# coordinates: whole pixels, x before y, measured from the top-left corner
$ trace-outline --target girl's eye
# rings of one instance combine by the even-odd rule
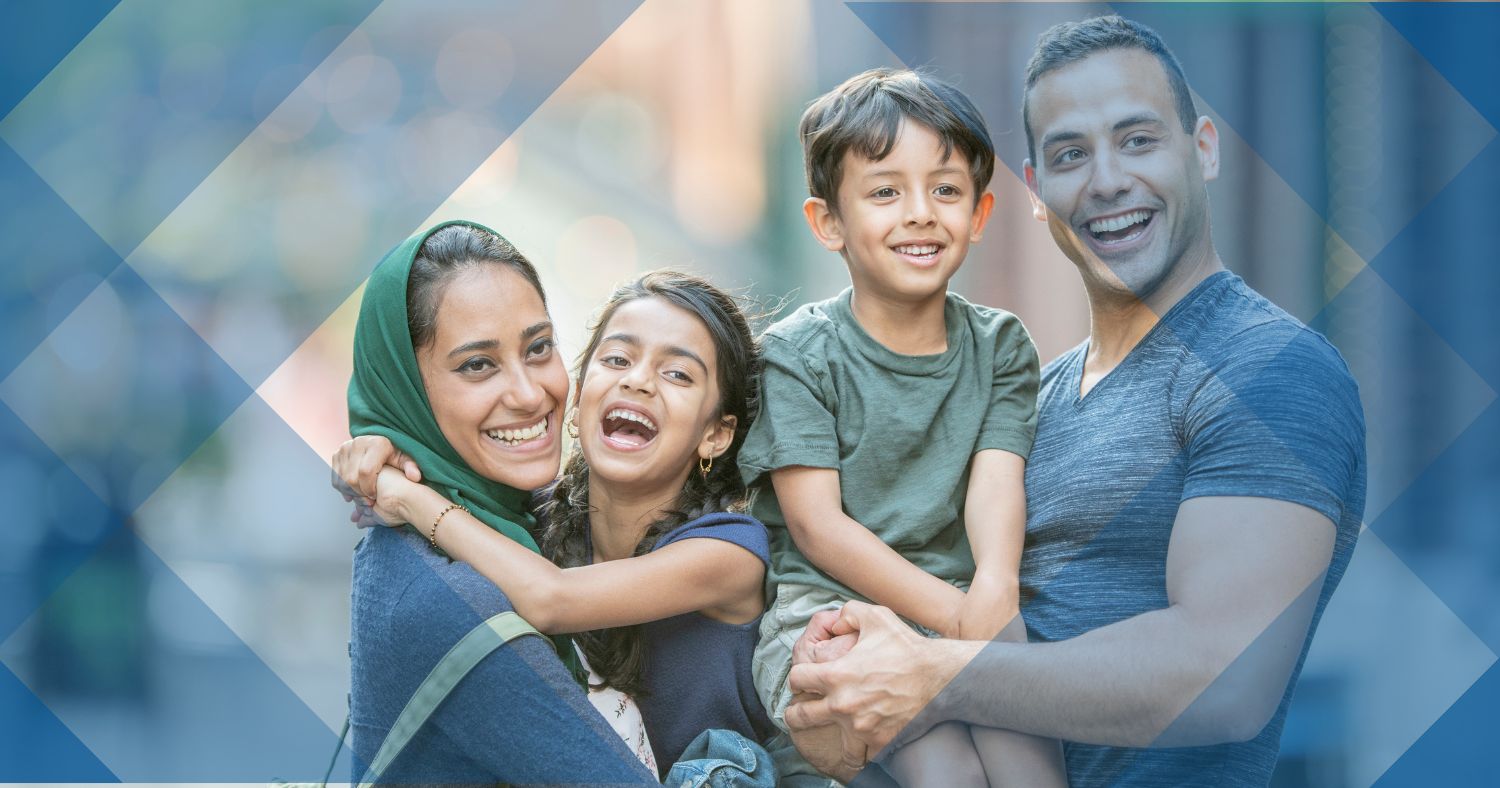
[[[528,348],[528,355],[533,358],[542,358],[548,356],[555,347],[555,340],[549,336],[545,338],[539,339]]]
[[[465,373],[477,373],[493,366],[493,362],[486,358],[480,357],[475,357],[464,362],[457,370]]]
[[[620,355],[607,355],[600,358],[600,363],[606,366],[618,368],[623,368],[628,365],[628,361]]]
[[[668,370],[665,374],[669,377],[678,382],[691,383],[693,379],[688,374],[680,370]]]

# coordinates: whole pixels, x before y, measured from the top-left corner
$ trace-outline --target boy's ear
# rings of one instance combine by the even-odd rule
[[[1030,159],[1026,159],[1023,164],[1023,173],[1028,192],[1028,197],[1031,204],[1033,217],[1038,221],[1047,222],[1047,210],[1039,195],[1039,190],[1036,176],[1036,172]]]
[[[992,213],[994,202],[994,193],[986,190],[977,201],[971,220],[971,226],[970,243],[980,243],[985,227]]]
[[[719,418],[710,424],[700,444],[698,453],[700,457],[715,458],[727,451],[732,443],[737,422],[737,418],[731,414]]]
[[[820,244],[830,251],[838,252],[843,250],[845,243],[842,233],[841,223],[824,199],[810,196],[804,203],[803,212],[810,229]]]

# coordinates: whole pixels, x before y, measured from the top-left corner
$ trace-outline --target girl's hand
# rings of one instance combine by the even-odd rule
[[[412,481],[401,471],[389,465],[380,468],[376,478],[376,488],[374,498],[368,509],[378,520],[378,524],[392,527],[396,527],[410,522],[415,497],[428,489],[419,483]]]
[[[389,439],[382,436],[360,436],[343,443],[332,458],[333,484],[349,501],[357,497],[365,499],[365,503],[376,497],[377,477],[383,466],[390,466],[401,470],[412,483],[421,481],[420,470],[414,460],[396,449]]]

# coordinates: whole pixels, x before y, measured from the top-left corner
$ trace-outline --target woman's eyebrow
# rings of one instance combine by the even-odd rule
[[[493,339],[471,341],[461,345],[452,350],[448,355],[449,358],[465,353],[481,350],[496,350],[499,346],[499,342]]]
[[[521,336],[523,340],[530,339],[539,334],[552,328],[553,324],[549,321],[541,321],[528,327],[521,332]]]

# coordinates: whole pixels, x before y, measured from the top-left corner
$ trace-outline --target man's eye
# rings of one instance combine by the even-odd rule
[[[1071,148],[1061,152],[1055,157],[1054,162],[1058,164],[1064,164],[1076,162],[1082,158],[1084,154],[1080,149],[1075,148]]]
[[[1143,135],[1135,135],[1126,140],[1126,146],[1136,148],[1145,147],[1155,142],[1154,138]]]

